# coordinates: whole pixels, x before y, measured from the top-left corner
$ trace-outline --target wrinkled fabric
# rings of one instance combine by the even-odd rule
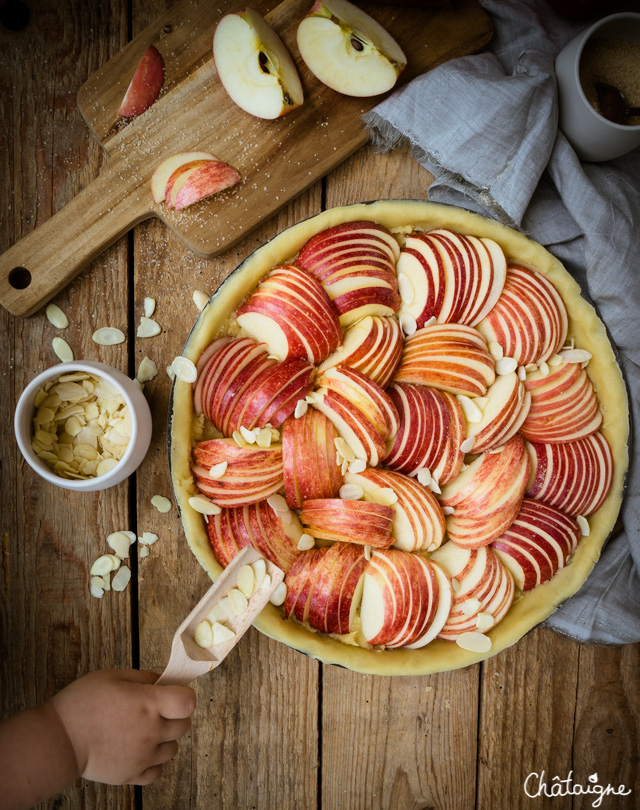
[[[619,352],[621,366],[629,388],[633,423],[640,424],[640,330],[637,320],[640,309],[640,149],[605,164],[582,163],[558,128],[554,58],[566,43],[593,21],[567,22],[541,0],[479,0],[493,20],[495,34],[486,53],[451,60],[396,91],[364,117],[373,143],[383,150],[409,140],[415,158],[435,176],[428,199],[456,205],[498,219],[544,245],[560,259],[598,309]],[[610,538],[596,567],[582,588],[547,620],[546,625],[581,641],[614,644],[640,642],[640,468],[635,464],[640,438],[632,435],[631,461],[619,528]]]

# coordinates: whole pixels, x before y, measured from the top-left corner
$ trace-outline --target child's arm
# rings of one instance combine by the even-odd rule
[[[7,776],[3,790],[3,806],[10,810],[26,808],[58,792],[81,776],[91,780],[113,784],[149,784],[161,775],[163,764],[174,756],[178,748],[177,740],[189,731],[196,696],[191,688],[153,685],[156,675],[132,670],[120,671],[112,670],[94,672],[69,685],[48,702],[0,723],[0,768]]]

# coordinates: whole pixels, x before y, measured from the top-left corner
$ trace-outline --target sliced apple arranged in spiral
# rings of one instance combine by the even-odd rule
[[[453,508],[454,512],[445,519],[448,537],[458,545],[467,548],[477,548],[487,545],[497,538],[511,525],[521,506],[529,476],[530,462],[521,437],[515,436],[498,452],[488,452],[479,456],[450,484],[443,489],[440,498],[441,506]]]
[[[496,304],[502,292],[506,276],[507,262],[501,247],[491,239],[463,235],[443,229],[408,235],[397,265],[398,278],[402,301],[399,315],[413,317],[419,329],[434,316],[438,323],[452,322],[474,326],[480,322]]]
[[[512,573],[516,585],[523,591],[527,591],[551,579],[564,566],[580,540],[580,529],[576,521],[556,508],[540,502],[525,498],[515,520],[502,536],[492,542],[490,547],[496,552],[504,565]]]
[[[400,46],[378,22],[358,7],[347,0],[316,0],[308,14],[298,26],[297,41],[301,56],[309,69],[321,82],[340,93],[360,97],[375,96],[390,90],[406,65],[407,60]]]
[[[254,445],[240,446],[232,439],[214,439],[200,442],[192,450],[193,462],[192,470],[197,488],[204,495],[215,504],[221,507],[234,507],[254,503],[268,498],[278,492],[283,485],[282,448],[280,444],[275,444],[268,448],[261,448]],[[215,477],[210,474],[213,468]]]
[[[392,507],[382,504],[360,500],[345,500],[337,498],[303,501],[300,518],[306,533],[316,538],[367,545],[376,548],[388,548],[393,542],[391,535],[394,511]]]
[[[265,343],[271,355],[281,360],[292,358],[303,358],[314,364],[320,363],[339,347],[342,339],[342,332],[336,310],[320,283],[308,272],[293,265],[286,265],[274,269],[259,285],[246,302],[237,311],[237,324],[259,342]]]
[[[437,637],[455,642],[464,633],[486,633],[502,619],[512,604],[515,592],[513,577],[491,547],[463,548],[451,541],[446,543],[432,555],[431,560],[440,565],[452,580],[454,593],[453,603],[449,615]]]
[[[367,315],[389,316],[397,312],[400,305],[395,267],[400,251],[397,240],[387,229],[373,222],[354,221],[328,228],[310,239],[303,247],[295,261],[296,265],[307,270],[320,281],[338,311],[342,326],[349,326]]]
[[[493,385],[489,388],[481,409],[475,399],[463,404],[463,411],[467,420],[466,439],[473,439],[473,445],[469,452],[480,453],[495,448],[503,444],[515,435],[522,425],[528,414],[531,403],[531,394],[525,388],[524,384],[515,372],[497,376]]]
[[[422,385],[411,385],[407,383],[395,383],[386,390],[399,413],[399,429],[385,459],[385,465],[395,471],[414,477],[422,470],[428,470],[431,477],[442,486],[454,480],[460,471],[465,455],[461,449],[465,436],[465,422],[461,407],[453,395]]]
[[[303,103],[303,89],[294,63],[286,47],[271,26],[253,9],[246,8],[238,12],[225,15],[216,26],[213,42],[213,56],[220,81],[232,100],[242,109],[254,116],[265,119],[275,119],[291,112]]]
[[[450,580],[438,566],[419,555],[392,549],[384,551],[374,551],[365,573],[360,611],[362,635],[371,646],[383,645],[387,648],[405,647],[416,648],[424,646],[441,633],[452,607],[452,590]]]
[[[207,523],[207,533],[213,552],[225,568],[244,546],[251,546],[286,573],[301,553],[298,549],[298,543],[303,532],[301,525],[295,513],[276,513],[268,504],[266,500],[233,508],[223,508],[219,514],[209,516]]]
[[[468,325],[451,323],[447,324],[433,324],[420,329],[406,339],[400,365],[393,376],[396,382],[420,384],[455,394],[462,394],[470,397],[485,396],[488,388],[495,381],[494,361],[483,338],[478,331]]]
[[[555,507],[570,516],[588,516],[597,510],[602,504],[611,487],[614,463],[610,447],[602,433],[598,431],[586,437],[567,443],[526,443],[531,462],[531,471],[526,496]]]
[[[310,407],[299,419],[292,415],[282,425],[282,444],[284,487],[287,504],[292,508],[301,508],[304,500],[335,498],[344,481],[341,467],[337,465],[336,439],[340,436],[331,421],[323,414]]]
[[[346,329],[341,346],[318,367],[319,373],[336,366],[347,366],[363,373],[384,389],[389,383],[400,361],[403,347],[403,337],[398,322],[395,318],[368,315]]]
[[[377,385],[362,373],[347,367],[330,368],[315,379],[318,387],[309,397],[311,404],[328,418],[353,452],[356,458],[364,461],[371,466],[377,466],[387,454],[387,442],[392,441],[398,431],[399,418],[395,406],[387,394]]]
[[[397,499],[392,503],[393,511],[391,534],[393,547],[406,551],[433,551],[440,546],[444,538],[445,526],[445,519],[437,499],[429,490],[405,475],[387,470],[369,468],[359,473],[345,473],[345,483],[359,486],[363,491],[363,496],[366,501],[378,502],[392,493]]]
[[[495,305],[478,325],[478,329],[489,342],[495,342],[501,346],[505,356],[515,358],[519,365],[525,366],[547,360],[563,347],[567,336],[568,320],[565,304],[553,285],[539,273],[518,265],[509,265],[503,291]]]
[[[531,397],[531,405],[526,418],[520,429],[521,434],[530,441],[548,443],[575,441],[596,432],[602,423],[602,414],[590,379],[579,362],[563,362],[558,366],[554,367],[548,375],[539,370],[527,374],[525,386]]]
[[[149,45],[135,71],[118,111],[118,115],[127,118],[135,117],[146,111],[157,99],[163,86],[165,73],[163,57],[154,45]]]

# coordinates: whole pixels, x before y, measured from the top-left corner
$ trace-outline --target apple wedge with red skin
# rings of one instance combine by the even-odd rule
[[[575,520],[554,507],[541,502],[525,498],[515,521],[503,535],[491,543],[491,547],[514,578],[516,586],[523,591],[527,591],[551,579],[558,571],[565,566],[569,557],[576,548],[581,536],[579,526]]]
[[[485,453],[479,456],[450,484],[443,488],[439,499],[442,506],[454,508],[454,512],[445,519],[448,537],[458,545],[467,548],[477,548],[487,545],[500,536],[516,518],[522,502],[529,477],[530,463],[522,438],[517,435],[506,443],[499,452]]]
[[[557,366],[546,376],[539,370],[529,373],[525,381],[525,387],[531,395],[531,405],[527,416],[520,429],[520,433],[530,441],[547,443],[575,441],[596,432],[602,423],[602,417],[595,392],[587,373],[579,363],[564,362]]]
[[[346,327],[369,315],[388,316],[396,313],[400,305],[395,270],[395,266],[400,250],[396,239],[388,230],[372,222],[355,221],[332,227],[312,237],[303,247],[295,260],[295,264],[311,273],[323,286],[339,313],[341,325]]]
[[[374,551],[365,572],[360,612],[362,634],[370,645],[389,648],[408,647],[417,648],[425,645],[438,635],[445,623],[452,603],[452,593],[450,581],[437,565],[419,555],[393,549],[383,551]]]
[[[223,508],[219,514],[207,517],[207,533],[212,550],[221,565],[225,568],[244,546],[251,546],[260,552],[263,556],[287,573],[301,552],[296,548],[303,530],[296,515],[291,513],[291,523],[284,522],[264,500],[259,502],[241,507]]]
[[[518,432],[528,413],[531,403],[531,394],[525,390],[524,384],[515,372],[497,376],[493,385],[488,390],[485,403],[482,409],[482,416],[479,422],[467,422],[466,439],[475,438],[472,453],[480,453],[501,446]]]
[[[432,555],[431,560],[441,566],[452,580],[454,593],[453,604],[448,618],[437,638],[454,642],[460,634],[468,632],[486,632],[499,623],[511,606],[515,593],[514,579],[491,547],[483,547],[475,549],[458,547],[456,543],[451,541],[446,543]],[[482,616],[493,619],[491,626],[485,629],[478,622]]]
[[[418,330],[405,340],[401,362],[394,376],[394,382],[410,383],[429,386],[455,394],[461,394],[472,397],[485,396],[489,387],[495,381],[494,361],[482,336],[474,328],[461,324],[433,324]]]
[[[124,118],[131,118],[139,115],[146,111],[156,100],[163,86],[165,71],[163,58],[154,45],[150,45],[137,66],[117,113]]]
[[[342,341],[342,331],[336,310],[322,286],[310,273],[293,265],[284,265],[276,268],[263,280],[245,303],[237,310],[237,322],[242,329],[259,342],[266,343],[270,354],[280,360],[295,358],[305,359],[314,364],[320,363],[336,350]]]
[[[612,453],[607,441],[600,431],[573,442],[547,444],[526,442],[531,462],[531,470],[526,496],[553,506],[570,516],[587,516],[599,509],[607,496],[612,483],[614,463]]]
[[[306,533],[317,538],[372,546],[378,548],[388,548],[393,542],[391,535],[394,511],[392,507],[381,504],[359,500],[345,500],[338,498],[328,499],[311,499],[303,502],[300,517]]]
[[[464,453],[460,450],[465,434],[465,422],[461,407],[453,395],[426,386],[403,383],[395,383],[386,390],[399,413],[399,429],[384,462],[386,467],[414,478],[421,469],[428,469],[439,484],[444,486],[456,478],[464,461]]]
[[[371,379],[383,389],[389,384],[401,359],[403,343],[403,336],[397,321],[394,317],[366,316],[349,327],[345,332],[341,346],[320,365],[318,371],[321,373],[332,367],[347,366],[361,372]]]
[[[518,265],[509,265],[505,285],[498,302],[478,325],[478,329],[489,342],[496,342],[502,347],[505,356],[515,358],[520,366],[546,361],[561,349],[566,339],[568,328],[568,318],[565,304],[553,285],[540,273]]]
[[[454,322],[474,326],[482,320],[499,299],[505,282],[507,263],[501,247],[491,239],[463,235],[444,229],[439,229],[423,234],[413,234],[408,236],[397,266],[399,282],[403,274],[407,278],[403,282],[403,304],[400,310],[400,316],[405,314],[414,318],[420,328],[433,316],[440,323]]]
[[[230,165],[219,160],[207,161],[196,160],[178,167],[169,178],[165,192],[165,201],[166,207],[179,211],[210,196],[233,186],[240,182],[242,178],[239,172]]]
[[[202,152],[185,152],[172,155],[164,160],[157,166],[152,175],[151,182],[152,197],[155,203],[159,203],[165,200],[169,178],[182,166],[188,164],[192,164],[197,161],[215,161],[216,157],[210,153]]]
[[[444,538],[445,528],[445,519],[439,503],[433,493],[409,477],[389,470],[368,468],[361,473],[345,473],[345,483],[359,485],[363,490],[365,500],[376,502],[380,489],[391,489],[397,497],[397,501],[393,504],[393,519],[391,535],[393,540],[393,546],[404,551],[433,551],[440,546]]]
[[[362,588],[362,581],[367,562],[362,548],[348,543],[335,543],[334,545],[302,552],[285,577],[287,592],[284,605],[285,617],[295,616],[299,621],[308,622],[311,627],[322,632],[344,635],[353,631]]]
[[[265,499],[278,492],[283,485],[282,450],[280,443],[264,449],[252,444],[241,448],[233,439],[214,439],[197,443],[192,452],[194,462],[192,469],[197,489],[215,504],[222,507],[244,506]],[[210,478],[209,469],[223,462],[227,463],[226,470],[220,478]]]
[[[330,420],[317,410],[310,408],[300,417],[291,416],[282,424],[282,445],[285,497],[289,507],[300,509],[304,500],[336,497],[344,481],[341,469],[336,462],[336,451],[335,440],[339,436]]]

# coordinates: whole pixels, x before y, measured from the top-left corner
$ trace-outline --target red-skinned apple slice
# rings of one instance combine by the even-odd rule
[[[156,100],[162,88],[164,81],[164,62],[162,56],[154,45],[149,45],[135,71],[117,114],[128,119],[139,115],[146,111]]]
[[[333,425],[321,412],[310,408],[300,418],[290,417],[284,422],[282,432],[283,463],[285,494],[288,505],[293,508],[301,508],[303,500],[336,497],[343,482],[343,476],[340,468],[336,463],[336,453],[335,440],[339,436]]]
[[[540,502],[525,498],[516,519],[506,532],[491,544],[501,561],[514,577],[515,583],[522,591],[527,591],[551,579],[559,569],[565,566],[569,557],[575,550],[580,539],[580,529],[576,521],[556,508]]]
[[[215,161],[216,159],[214,155],[204,152],[185,152],[172,155],[161,162],[154,171],[151,180],[151,189],[154,202],[159,203],[164,201],[168,180],[179,168],[187,164],[191,164],[197,161]]]
[[[377,502],[381,489],[392,489],[398,499],[393,504],[393,517],[392,532],[393,546],[404,551],[432,551],[439,547],[443,541],[445,528],[445,519],[437,499],[429,490],[405,475],[387,470],[369,468],[360,473],[345,473],[345,483],[359,485],[363,490],[365,500]]]
[[[250,8],[246,8],[241,11],[224,16],[217,25],[213,41],[213,54],[217,72],[223,86],[233,101],[241,108],[252,115],[266,119],[275,119],[288,113],[300,106],[304,99],[302,86],[294,63],[287,49],[275,32],[257,12]]]
[[[471,327],[461,324],[435,324],[421,328],[406,339],[401,362],[394,376],[394,381],[426,385],[455,394],[463,394],[469,396],[486,396],[488,387],[495,381],[494,362],[480,333]]]
[[[525,391],[524,383],[520,380],[515,372],[496,377],[494,384],[488,390],[481,418],[478,422],[467,421],[466,438],[475,438],[472,449],[473,453],[481,453],[503,444],[515,435],[523,423],[528,413],[531,402],[531,394]]]
[[[521,506],[529,476],[530,462],[521,437],[516,435],[498,452],[486,453],[479,456],[450,484],[441,491],[440,502],[444,507],[454,507],[454,513],[446,518],[446,525],[449,538],[461,547],[476,548],[487,545],[497,538],[511,525]]]
[[[290,358],[303,358],[314,364],[320,363],[339,347],[342,339],[342,332],[336,310],[322,286],[310,273],[293,265],[286,265],[274,269],[261,283],[245,303],[237,311],[237,322],[250,336],[267,345],[270,354],[282,360]]]
[[[590,515],[601,506],[609,491],[613,478],[613,458],[608,442],[599,430],[589,436],[574,442],[546,444],[526,442],[531,462],[531,471],[526,496],[550,505],[573,517]]]
[[[388,548],[392,542],[391,534],[394,512],[393,508],[382,504],[363,501],[346,500],[338,499],[314,499],[303,502],[300,518],[306,532],[316,538],[348,542],[380,548]]]
[[[396,319],[391,317],[367,316],[347,328],[341,346],[319,366],[319,373],[336,366],[348,366],[363,373],[384,389],[392,378],[401,358],[403,342],[402,334]]]
[[[423,469],[428,469],[440,485],[446,485],[456,478],[464,461],[464,454],[460,449],[464,439],[465,423],[460,405],[452,395],[426,386],[395,383],[387,391],[399,414],[399,429],[384,464],[395,471],[414,477]]]
[[[219,160],[202,162],[194,161],[195,165],[186,164],[177,169],[169,179],[168,184],[173,182],[170,192],[165,191],[165,201],[168,208],[172,208],[178,211],[232,186],[240,182],[241,176],[235,168]],[[177,178],[173,177],[178,173]]]
[[[362,548],[349,543],[336,543],[323,551],[325,564],[312,589],[309,604],[308,621],[311,627],[326,633],[348,634],[353,626],[356,610],[360,603],[363,576],[367,563]]]
[[[192,468],[197,488],[214,503],[222,507],[242,506],[260,501],[278,492],[283,485],[282,470],[282,449],[279,443],[265,449],[252,445],[240,447],[231,439],[215,439],[197,443],[193,450],[194,465]],[[208,470],[224,462],[228,465],[220,478],[211,478]]]
[[[546,377],[541,370],[528,374],[524,385],[531,395],[531,405],[526,418],[520,429],[520,433],[531,441],[549,443],[575,441],[597,431],[602,422],[602,414],[599,410],[598,401],[587,373],[579,363],[563,363],[553,368]]]
[[[317,0],[298,27],[297,40],[301,55],[310,71],[323,83],[340,93],[351,96],[364,97],[379,95],[391,89],[406,64],[406,57],[397,43],[379,23],[359,8],[346,0]]]
[[[523,366],[547,360],[563,346],[567,336],[568,319],[565,305],[561,297],[550,282],[538,272],[516,265],[509,265],[503,291],[495,306],[477,326],[488,342],[496,342],[501,346],[506,356],[514,358]]]

